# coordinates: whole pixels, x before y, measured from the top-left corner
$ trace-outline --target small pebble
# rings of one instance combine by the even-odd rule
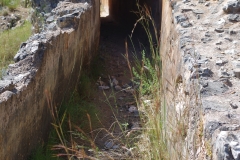
[[[123,100],[124,98],[123,97],[119,97],[118,100]]]
[[[108,86],[99,86],[98,88],[101,90],[107,90],[111,88]]]
[[[138,110],[136,110],[133,112],[135,117],[139,117],[140,115]]]
[[[117,85],[114,87],[116,91],[119,91],[123,89],[118,85]]]
[[[137,111],[137,108],[135,106],[131,105],[128,110],[129,110],[130,113],[134,113],[132,112]]]
[[[209,6],[211,4],[208,2],[204,4],[206,5],[204,6]]]
[[[222,60],[218,60],[217,62],[216,60],[216,65],[223,65],[223,61]]]
[[[132,94],[136,91],[133,89],[126,89],[125,92],[128,93],[132,93]]]
[[[222,43],[223,42],[220,41],[216,42],[216,45],[221,45]]]
[[[114,78],[113,77],[112,82],[114,86],[117,85],[118,85],[118,81]]]
[[[107,140],[104,144],[106,149],[110,149],[114,146],[114,142],[111,140]]]
[[[237,78],[240,78],[240,68],[237,68],[233,70],[234,74]]]
[[[230,105],[233,109],[237,109],[238,107],[238,103],[236,102],[230,102]]]
[[[112,149],[118,149],[119,147],[119,145],[116,145],[112,146]]]
[[[219,33],[225,32],[224,31],[224,29],[220,28],[215,28],[215,31]]]

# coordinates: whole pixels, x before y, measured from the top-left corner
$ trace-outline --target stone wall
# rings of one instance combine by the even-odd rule
[[[45,30],[38,34],[31,36],[27,42],[22,44],[14,59],[16,63],[9,65],[5,75],[0,82],[0,158],[6,160],[21,159],[25,160],[32,150],[34,148],[48,137],[51,118],[50,117],[46,97],[46,91],[51,95],[53,104],[59,105],[70,96],[74,88],[77,84],[82,65],[88,63],[91,58],[97,51],[99,40],[99,30],[100,26],[99,15],[99,0],[93,0],[89,3],[86,2],[82,3],[62,2],[58,4],[56,8],[46,15],[46,19]]]
[[[239,159],[240,155],[239,147],[240,141],[240,126],[240,112],[239,108],[240,104],[240,98],[239,61],[239,23],[239,16],[240,6],[238,0],[204,1],[194,1],[190,0],[184,1],[172,1],[164,0],[162,10],[161,51],[163,62],[163,85],[167,101],[167,105],[172,112],[178,112],[188,108],[189,117],[188,130],[188,134],[186,138],[187,147],[182,152],[188,155],[188,159]],[[179,96],[183,97],[182,100]]]
[[[199,96],[197,95],[195,90],[189,82],[188,72],[185,67],[184,63],[183,52],[181,46],[181,34],[179,33],[179,29],[176,25],[174,21],[174,16],[172,13],[172,7],[171,2],[167,0],[162,0],[162,11],[161,32],[160,53],[162,61],[162,82],[165,106],[166,110],[166,126],[170,126],[165,128],[167,135],[166,135],[169,142],[168,146],[168,150],[170,153],[172,159],[195,159],[194,153],[190,153],[194,151],[193,139],[197,130],[198,121],[199,115],[194,115],[196,120],[191,126],[188,118],[193,115],[195,107],[198,107],[197,103],[198,99],[194,99]],[[184,131],[188,135],[183,135]],[[187,155],[189,158],[184,157]]]

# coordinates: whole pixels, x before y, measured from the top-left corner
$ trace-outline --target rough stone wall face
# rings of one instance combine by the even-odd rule
[[[161,52],[163,63],[164,90],[169,102],[177,100],[177,104],[174,108],[178,110],[182,108],[186,108],[186,105],[179,105],[181,100],[171,97],[172,93],[177,93],[178,76],[181,77],[182,92],[178,92],[179,93],[190,99],[199,98],[198,103],[190,103],[189,115],[188,135],[185,142],[189,144],[187,150],[189,153],[189,159],[212,159],[216,160],[229,159],[239,159],[240,155],[240,124],[240,104],[239,91],[240,82],[239,77],[240,73],[239,44],[239,27],[240,17],[239,19],[240,4],[238,0],[230,0],[208,1],[202,0],[196,1],[192,0],[182,1],[172,1],[164,0],[163,3],[161,41]],[[185,104],[187,100],[182,100]]]
[[[172,84],[174,84],[178,74],[182,74],[177,69],[182,68],[179,66],[181,63],[179,43],[179,35],[178,35],[174,25],[173,26],[173,21],[172,10],[170,6],[169,7],[170,3],[166,1],[163,1],[162,13],[163,15],[161,29],[161,48],[160,53],[162,57],[163,61],[163,68],[164,66],[163,73],[164,77],[167,78],[170,84],[168,84],[166,80],[164,84],[165,91],[168,87],[171,91],[171,86],[168,85]]]
[[[47,29],[38,34],[33,35],[26,43],[23,43],[15,58],[16,63],[10,65],[6,74],[0,82],[0,158],[2,160],[25,159],[33,149],[47,138],[50,126],[51,117],[50,117],[46,99],[46,90],[51,95],[54,104],[59,105],[63,102],[63,100],[68,98],[72,92],[78,81],[80,71],[83,63],[87,63],[96,52],[98,47],[100,22],[99,19],[99,1],[95,0],[90,3],[77,3],[73,4],[69,2],[62,2],[49,16],[54,16],[54,20],[46,26]],[[72,7],[72,12],[66,16],[72,18],[70,21],[62,21],[62,23],[71,23],[68,27],[61,27],[57,23],[57,19],[65,16],[57,14],[64,10],[64,6]]]
[[[166,121],[167,125],[175,127],[173,128],[177,127],[176,114],[177,114],[176,110],[175,105],[177,102],[177,98],[178,96],[176,88],[177,83],[176,82],[177,78],[181,76],[183,71],[182,68],[182,60],[180,52],[179,39],[179,35],[173,23],[173,18],[171,5],[169,1],[167,0],[163,0],[162,3],[162,11],[161,32],[161,36],[160,53],[162,61],[162,78],[163,76],[162,82],[163,90],[166,103],[166,113],[167,117]],[[171,153],[172,159],[182,159],[177,154],[176,155],[172,149],[173,153]],[[178,145],[181,151],[184,151],[185,147],[179,144]],[[166,132],[169,132],[168,128],[166,128]],[[180,134],[177,139],[181,139]],[[166,139],[171,140],[171,136]],[[168,148],[172,148],[171,143]],[[171,149],[167,150],[170,151]]]
[[[162,61],[163,68],[162,69],[163,85],[164,99],[166,103],[166,121],[167,125],[172,126],[176,131],[180,124],[184,124],[184,127],[180,130],[187,133],[184,138],[183,136],[177,133],[176,134],[170,130],[166,132],[172,133],[168,138],[169,141],[177,137],[175,144],[168,144],[170,149],[171,155],[173,159],[197,159],[196,150],[195,144],[200,141],[199,137],[195,137],[198,132],[199,128],[198,126],[200,113],[199,108],[200,108],[199,103],[198,84],[191,80],[188,75],[190,74],[184,61],[184,55],[183,51],[181,47],[182,39],[179,29],[176,25],[174,21],[174,16],[171,2],[167,0],[162,0],[162,11],[161,32],[161,36],[160,53]],[[175,151],[180,151],[181,155],[178,153]]]

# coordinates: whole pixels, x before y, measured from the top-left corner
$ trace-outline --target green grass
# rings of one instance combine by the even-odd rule
[[[11,10],[12,9],[16,9],[17,5],[18,7],[20,3],[20,0],[0,0],[0,6],[6,6]]]
[[[94,126],[98,125],[98,111],[96,108],[95,104],[91,102],[88,98],[83,98],[78,92],[74,92],[74,93],[71,100],[61,106],[60,109],[59,113],[61,117],[64,116],[64,113],[70,117],[71,123],[78,125],[80,128],[87,132],[90,132],[88,116],[86,115],[89,115],[90,116]],[[68,126],[67,122],[66,125],[67,126]],[[67,128],[64,129],[68,130]]]
[[[68,101],[63,103],[63,105],[59,107],[59,109],[53,106],[50,107],[50,110],[58,114],[52,114],[53,122],[52,124],[53,126],[49,136],[48,142],[40,146],[34,151],[29,159],[32,160],[61,160],[67,158],[62,154],[69,154],[68,149],[78,146],[78,147],[87,148],[87,144],[91,143],[88,138],[86,133],[92,132],[92,128],[96,128],[97,125],[99,125],[98,120],[99,116],[95,104],[87,100],[82,98],[78,92],[74,91],[72,98]],[[74,125],[81,130],[74,129],[73,126]],[[73,152],[77,152],[77,150],[73,149]],[[65,146],[67,148],[61,148]]]
[[[20,44],[23,42],[24,42],[30,37],[31,33],[31,26],[32,26],[30,22],[26,21],[23,25],[14,29],[8,30],[1,33],[0,34],[0,67],[1,73],[0,71],[0,76],[1,78],[2,74],[7,66],[12,63],[13,63],[13,58],[19,49]]]
[[[102,117],[99,113],[95,105],[90,98],[94,96],[93,87],[95,85],[95,81],[99,75],[103,70],[102,64],[98,61],[99,57],[94,58],[90,66],[84,67],[84,71],[80,73],[79,83],[76,87],[76,89],[73,93],[69,101],[64,101],[61,106],[57,107],[52,104],[51,97],[47,95],[49,99],[49,109],[51,113],[53,121],[52,123],[53,127],[50,133],[48,141],[43,145],[38,147],[35,152],[32,153],[30,160],[44,160],[42,159],[51,160],[61,160],[61,158],[71,159],[71,153],[76,155],[80,155],[83,149],[93,148],[98,149],[93,146],[92,137],[89,137],[89,134],[92,130],[97,128],[101,125],[99,121]],[[95,68],[97,64],[97,69]]]

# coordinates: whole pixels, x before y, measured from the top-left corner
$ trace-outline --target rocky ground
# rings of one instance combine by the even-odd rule
[[[30,9],[28,8],[24,8],[20,6],[10,12],[7,8],[0,8],[0,32],[4,31],[5,30],[20,26],[24,23],[25,20],[30,20]]]
[[[240,145],[240,79],[240,56],[239,47],[240,41],[239,37],[240,33],[239,26],[240,28],[240,1],[236,0],[220,0],[216,1],[210,0],[200,0],[196,1],[192,0],[185,0],[181,1],[172,1],[173,12],[177,29],[180,35],[180,45],[186,69],[185,76],[188,79],[200,81],[201,86],[200,90],[202,97],[203,120],[204,126],[204,135],[205,143],[209,143],[213,150],[212,152],[204,151],[204,147],[199,147],[198,152],[198,157],[210,159],[240,159],[240,153],[239,149]],[[201,155],[201,151],[206,152]]]

